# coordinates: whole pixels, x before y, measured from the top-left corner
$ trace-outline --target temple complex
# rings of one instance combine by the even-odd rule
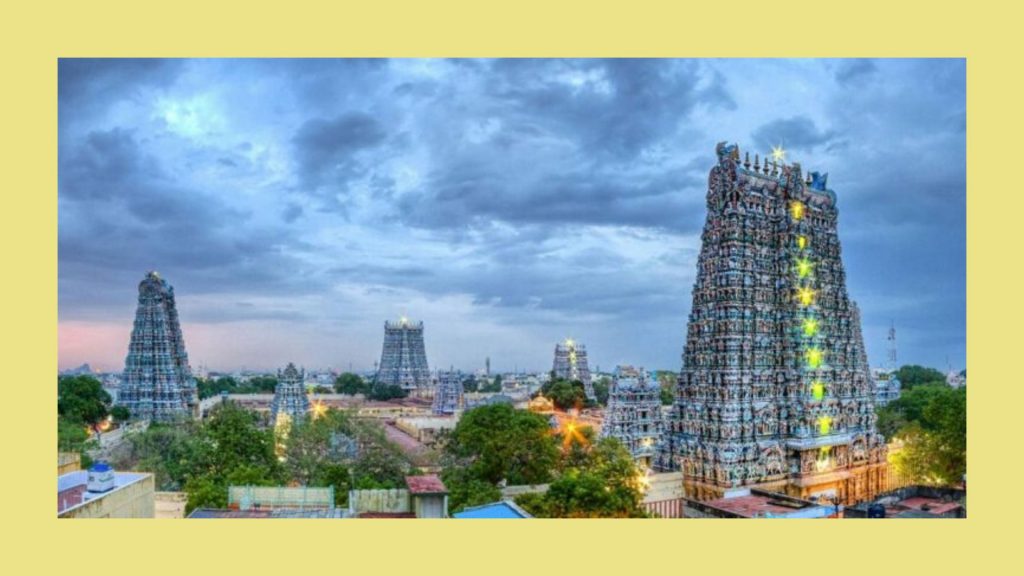
[[[155,271],[150,271],[140,283],[137,308],[122,380],[116,403],[129,409],[132,419],[143,419],[161,422],[168,422],[196,416],[199,408],[197,388],[190,369],[176,309],[173,287]]]
[[[560,378],[571,381],[578,381],[583,382],[586,396],[590,401],[595,399],[590,371],[588,365],[586,347],[570,338],[563,343],[556,344],[553,367],[553,372],[556,378]]]
[[[403,317],[397,323],[385,322],[385,336],[381,359],[375,381],[383,384],[400,386],[407,391],[421,391],[431,388],[431,379],[425,352],[423,323],[412,324],[408,319]]]
[[[463,393],[462,374],[454,369],[447,371],[441,371],[438,375],[438,385],[435,391],[432,406],[432,412],[436,415],[452,415],[462,408],[463,404]]]
[[[289,363],[284,370],[277,373],[278,380],[271,406],[271,422],[276,426],[305,419],[310,410],[310,405],[305,388],[305,372],[297,369],[293,363]]]
[[[661,440],[664,427],[661,411],[660,387],[657,381],[648,377],[647,373],[643,369],[630,366],[618,366],[614,372],[601,431],[601,437],[609,436],[619,439],[642,466],[651,467],[656,457],[656,452]]]
[[[699,500],[717,499],[733,487],[755,487],[801,498],[821,497],[849,504],[872,498],[883,487],[887,472],[885,442],[876,430],[875,387],[867,364],[856,305],[848,297],[838,235],[836,196],[827,186],[827,174],[810,173],[805,180],[798,163],[786,164],[784,150],[774,149],[771,162],[746,154],[742,161],[737,145],[717,145],[718,161],[709,174],[706,217],[680,376],[665,446],[667,464],[682,469],[687,497]]]

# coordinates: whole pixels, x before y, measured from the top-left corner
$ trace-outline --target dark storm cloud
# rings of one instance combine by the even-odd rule
[[[780,145],[787,149],[809,152],[822,145],[829,142],[836,135],[832,132],[819,129],[813,120],[805,116],[795,116],[788,118],[774,120],[759,127],[752,134],[754,144],[760,149],[767,150]]]
[[[946,354],[962,357],[965,307],[964,63],[950,60],[704,61],[676,60],[61,60],[59,66],[59,310],[61,320],[130,320],[138,281],[149,268],[161,270],[189,305],[182,318],[208,324],[246,320],[312,325],[370,321],[407,309],[409,297],[436,303],[462,297],[471,310],[430,305],[446,322],[434,334],[470,332],[478,317],[525,330],[514,340],[590,335],[594,352],[614,350],[614,358],[660,368],[678,368],[714,144],[726,138],[762,155],[780,143],[807,169],[826,171],[839,198],[841,236],[851,295],[860,302],[871,361],[884,357],[884,330],[895,320],[905,360],[939,365]],[[454,356],[487,353],[467,348],[432,352]],[[341,348],[356,356],[365,333]],[[355,363],[371,364],[376,342]],[[518,359],[536,368],[549,360]]]

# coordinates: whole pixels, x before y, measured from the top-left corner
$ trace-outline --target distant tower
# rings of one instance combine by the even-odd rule
[[[630,366],[618,366],[614,372],[603,424],[601,430],[601,437],[613,437],[619,439],[639,463],[646,467],[652,467],[665,426],[662,416],[660,394],[660,387],[656,379],[649,379],[644,369]]]
[[[485,361],[485,372],[488,377],[490,376],[491,370],[490,359],[488,356]]]
[[[380,364],[377,374],[377,382],[387,385],[397,385],[408,391],[430,388],[431,379],[425,352],[423,323],[412,324],[408,319],[403,317],[397,323],[385,322],[385,336]]]
[[[452,368],[448,371],[440,371],[438,375],[438,386],[433,399],[432,412],[436,415],[452,415],[462,407],[463,401],[463,389],[461,373]]]
[[[584,385],[586,397],[591,400],[595,399],[585,346],[568,338],[564,343],[556,344],[554,359],[553,370],[556,377],[572,381],[581,381]]]
[[[118,404],[128,408],[133,419],[147,419],[159,422],[168,422],[195,416],[199,406],[196,384],[192,377],[176,310],[173,287],[156,272],[151,270],[139,284],[138,304],[122,381],[118,396]]]
[[[271,422],[277,425],[284,422],[291,422],[304,419],[310,411],[310,405],[304,386],[305,376],[304,371],[299,370],[290,362],[283,371],[277,371],[278,383],[275,389],[275,394],[271,406]]]
[[[897,362],[897,352],[896,331],[893,321],[888,333],[888,367],[893,373],[898,369]]]

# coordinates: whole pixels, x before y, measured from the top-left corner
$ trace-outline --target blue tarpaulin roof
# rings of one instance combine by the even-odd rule
[[[531,515],[511,501],[503,501],[469,508],[453,514],[453,518],[511,519],[532,518]]]

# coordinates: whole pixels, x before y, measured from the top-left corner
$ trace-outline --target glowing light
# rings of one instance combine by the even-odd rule
[[[830,447],[822,447],[819,452],[818,458],[816,459],[815,466],[817,471],[820,472],[828,469],[831,463],[830,456]]]
[[[809,275],[811,270],[812,266],[811,262],[805,258],[797,261],[797,270],[799,278],[804,278]]]
[[[806,236],[798,236],[797,240],[798,248],[802,250],[806,248],[808,244],[808,240]]]
[[[328,408],[321,400],[317,399],[310,406],[310,410],[312,414],[314,420],[319,418],[323,416],[327,413]]]
[[[786,152],[783,147],[780,145],[772,148],[771,154],[773,159],[778,162],[784,162]]]
[[[800,220],[804,215],[805,211],[805,207],[803,203],[798,201],[792,202],[790,207],[792,218],[795,220]]]
[[[806,318],[803,322],[802,327],[804,335],[808,337],[813,337],[817,333],[818,329],[818,321],[813,318]]]
[[[811,390],[814,400],[819,401],[823,399],[825,391],[824,385],[819,381],[814,381],[811,385]]]
[[[808,367],[815,369],[821,366],[823,358],[823,352],[819,348],[813,347],[807,349],[805,354]]]
[[[574,348],[575,343],[574,342],[571,338],[567,338],[565,341],[566,346],[570,348]]]
[[[819,431],[821,435],[825,435],[829,434],[832,420],[833,419],[829,416],[826,415],[819,418],[818,421]]]
[[[568,450],[574,442],[583,445],[587,445],[587,438],[581,433],[580,428],[574,416],[570,416],[571,419],[561,421],[563,422],[561,427],[563,438],[562,440],[563,450]]]
[[[636,479],[637,483],[641,490],[641,491],[646,492],[650,488],[651,482],[649,476],[650,470],[643,470],[638,473]]]
[[[798,290],[797,295],[802,306],[809,306],[813,303],[815,292],[811,289],[807,287],[803,287]]]

